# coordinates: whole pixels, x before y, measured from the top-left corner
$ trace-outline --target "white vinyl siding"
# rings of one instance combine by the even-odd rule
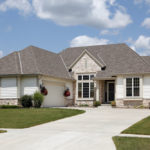
[[[0,94],[0,98],[17,98],[17,79],[15,78],[1,78],[1,83]]]
[[[116,99],[122,99],[124,96],[124,90],[123,77],[117,77],[116,82]]]
[[[38,90],[37,82],[37,78],[35,77],[25,77],[21,79],[21,95],[30,95],[34,94],[34,92]]]
[[[150,76],[145,76],[143,79],[143,98],[148,99],[150,98]]]

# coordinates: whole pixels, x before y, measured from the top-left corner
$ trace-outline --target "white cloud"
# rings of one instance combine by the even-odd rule
[[[141,55],[150,55],[150,37],[147,37],[143,35],[140,35],[137,39],[136,41],[133,41],[131,47],[135,50]]]
[[[81,36],[76,37],[70,42],[70,46],[73,47],[85,46],[98,45],[104,45],[109,43],[109,40],[105,39],[100,39],[96,37],[90,37],[85,35],[81,35]]]
[[[85,25],[100,28],[121,28],[126,26],[132,22],[132,21],[129,14],[127,14],[125,8],[117,3],[116,0],[60,0],[10,0],[6,0],[0,3],[0,10],[2,11],[6,11],[9,9],[17,9],[25,14],[29,14],[31,12],[35,14],[38,17],[42,19],[49,19],[60,25],[66,26],[81,25]]]
[[[0,58],[3,57],[3,51],[0,51]]]
[[[115,0],[64,0],[63,1],[57,0],[33,0],[33,6],[35,10],[36,15],[41,18],[44,19],[50,19],[54,21],[55,23],[66,26],[75,25],[84,25],[93,26],[99,28],[119,28],[127,26],[128,24],[132,22],[129,15],[126,13],[123,8],[118,6],[120,5],[115,4]],[[115,12],[113,13],[109,10],[112,6],[114,10],[115,8]]]
[[[119,31],[117,30],[105,30],[107,29],[103,30],[99,33],[102,35],[115,35],[119,34]]]
[[[142,26],[147,27],[145,28],[150,28],[150,18],[145,18],[145,19],[142,24]]]
[[[26,14],[30,13],[32,10],[31,4],[30,4],[29,0],[5,0],[5,1],[0,3],[0,11],[4,11],[4,12],[10,9],[18,9],[21,13]]]

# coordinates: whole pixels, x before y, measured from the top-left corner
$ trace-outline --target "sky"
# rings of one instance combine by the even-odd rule
[[[68,47],[73,47],[93,45],[101,45],[110,44],[125,43],[138,53],[138,54],[143,55],[150,55],[150,0],[60,0],[0,0],[0,57],[4,56],[14,51],[22,50],[26,47],[32,45],[48,50],[52,51],[57,53],[64,49]]]

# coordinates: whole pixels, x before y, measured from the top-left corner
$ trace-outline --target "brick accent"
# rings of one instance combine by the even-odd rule
[[[135,107],[143,105],[145,107],[149,108],[150,106],[150,99],[138,100],[127,100],[121,99],[123,100],[116,100],[116,106],[120,108],[135,108]]]
[[[0,105],[18,105],[18,99],[0,99]]]
[[[101,103],[105,102],[104,101],[105,89],[105,81],[101,80],[99,82],[99,90],[100,88],[99,93],[99,98]]]
[[[93,106],[93,102],[95,101],[91,100],[76,100],[76,103],[75,104],[79,106],[82,105],[84,105]]]

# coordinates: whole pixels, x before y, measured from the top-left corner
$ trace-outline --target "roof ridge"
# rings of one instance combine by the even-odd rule
[[[83,46],[71,47],[69,47],[67,48],[61,51],[61,52],[67,49],[78,48],[82,48],[93,47],[106,46],[119,45],[127,45],[124,43],[120,43],[114,44],[116,43],[112,44],[107,44],[97,45],[93,45],[85,46],[87,45]]]
[[[19,62],[16,61],[19,60],[18,52],[14,52],[15,56],[16,68],[19,73],[21,72],[21,71],[19,67]],[[18,56],[18,60],[17,58]]]
[[[21,60],[20,51],[16,52],[18,53],[19,62],[20,66],[20,71],[22,75],[23,73],[23,69]]]
[[[131,51],[129,52],[131,52],[136,56],[137,56],[138,59],[143,61],[143,63],[146,63],[144,64],[149,65],[140,55],[133,50],[129,47],[129,49],[131,49]]]
[[[65,68],[66,68],[67,74],[68,72],[69,77],[71,77],[71,75],[68,71],[67,67],[63,58],[61,55],[62,54],[58,54],[58,56],[60,56],[61,59]]]

